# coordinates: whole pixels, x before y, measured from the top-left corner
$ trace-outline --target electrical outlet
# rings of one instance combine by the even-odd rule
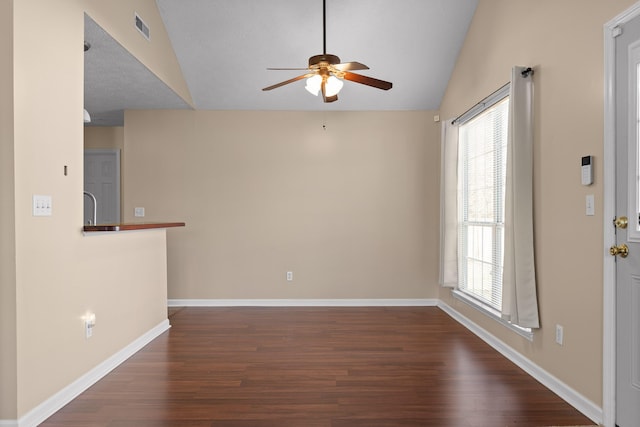
[[[563,345],[563,328],[561,325],[557,324],[556,325],[556,336],[555,340],[557,344],[562,345]]]
[[[293,281],[293,273],[292,271],[288,271],[286,274],[286,280],[289,281]]]
[[[134,216],[137,217],[144,217],[145,215],[145,208],[143,207],[135,207],[134,210]]]

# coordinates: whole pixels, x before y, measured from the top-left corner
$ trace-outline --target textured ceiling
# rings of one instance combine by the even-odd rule
[[[337,102],[326,104],[304,90],[304,80],[266,92],[262,88],[304,73],[299,71],[267,71],[267,67],[307,67],[308,57],[322,53],[322,0],[156,0],[196,108],[207,110],[412,110],[438,109],[478,0],[327,0],[327,52],[339,56],[343,62],[356,61],[366,64],[371,68],[358,73],[393,82],[393,89],[385,91],[346,81]],[[90,66],[90,50],[86,56],[85,99],[87,108],[94,116],[93,107],[113,113],[124,108],[189,108],[175,94],[111,39],[123,51]],[[90,22],[85,32],[102,30],[87,18]],[[111,84],[120,89],[119,95],[112,90]],[[125,63],[120,64],[120,57],[128,57]],[[114,77],[106,77],[107,72],[114,73]],[[129,72],[128,67],[136,69],[135,73]]]
[[[91,125],[98,126],[122,126],[124,119],[124,109],[153,109],[158,108],[181,109],[190,108],[187,104],[149,70],[111,37],[89,17],[85,14],[85,41],[92,46],[85,53],[84,94],[85,109],[91,114]]]

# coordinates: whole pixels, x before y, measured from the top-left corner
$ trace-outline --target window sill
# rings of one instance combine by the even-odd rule
[[[457,290],[451,290],[454,297],[472,307],[506,327],[530,341],[533,341],[533,333],[530,329],[524,328],[514,325],[506,320],[502,319],[500,312],[491,307],[476,300]]]

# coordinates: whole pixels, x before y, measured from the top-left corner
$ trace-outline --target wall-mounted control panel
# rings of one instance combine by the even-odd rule
[[[593,184],[593,156],[583,156],[581,159],[581,184],[587,186]]]

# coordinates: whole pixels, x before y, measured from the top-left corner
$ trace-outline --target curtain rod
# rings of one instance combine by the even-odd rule
[[[454,119],[451,123],[454,124],[458,121],[468,113],[478,106],[484,104],[486,100],[490,98],[510,84],[510,82],[508,82],[497,89],[489,95],[484,98],[479,102],[475,104],[463,113]],[[527,77],[534,74],[534,71],[530,66],[521,72],[522,77],[526,78]]]

